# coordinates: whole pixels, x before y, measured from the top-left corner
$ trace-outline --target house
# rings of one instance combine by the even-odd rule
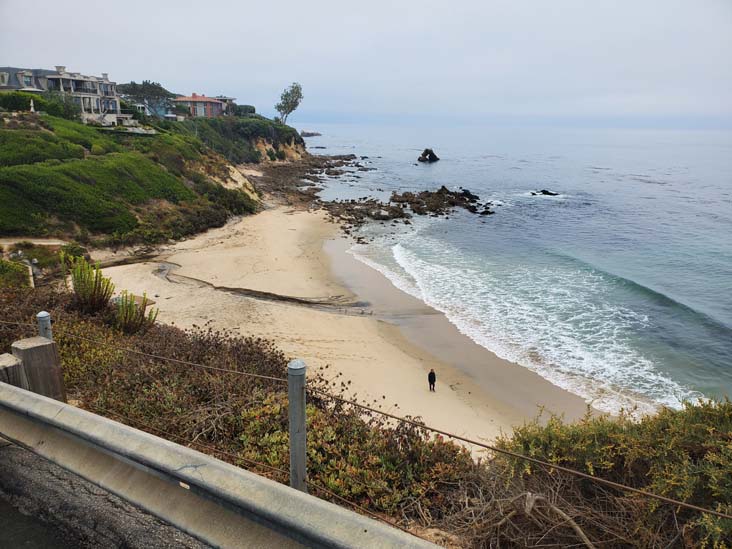
[[[224,107],[224,114],[231,115],[235,114],[236,104],[236,98],[220,95],[213,98],[224,103],[223,109]]]
[[[220,116],[224,114],[225,107],[225,103],[215,98],[204,96],[193,92],[191,96],[181,96],[173,99],[174,104],[188,108],[191,117],[205,117],[210,118]]]
[[[102,73],[101,77],[83,75],[66,71],[66,66],[56,66],[55,70],[39,69],[30,69],[11,67],[0,67],[0,91],[22,91],[34,93],[53,92],[71,96],[81,109],[81,118],[86,123],[92,122],[106,126],[129,125],[133,123],[131,114],[123,114],[120,110],[120,99],[116,89],[116,83],[109,80],[107,73]]]

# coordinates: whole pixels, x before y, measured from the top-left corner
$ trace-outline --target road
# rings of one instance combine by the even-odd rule
[[[210,547],[114,495],[35,454],[0,438],[0,547],[57,549],[74,548],[134,548],[157,549],[169,548],[202,549]]]

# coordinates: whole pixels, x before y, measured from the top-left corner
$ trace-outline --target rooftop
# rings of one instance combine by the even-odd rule
[[[172,101],[187,102],[202,102],[223,103],[217,99],[212,97],[208,97],[204,95],[199,95],[193,92],[191,96],[181,96],[177,97]]]

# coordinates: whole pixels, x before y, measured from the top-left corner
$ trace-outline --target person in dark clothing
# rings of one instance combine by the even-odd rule
[[[434,369],[431,369],[428,375],[428,377],[429,387],[431,392],[435,392],[436,375],[434,371]]]

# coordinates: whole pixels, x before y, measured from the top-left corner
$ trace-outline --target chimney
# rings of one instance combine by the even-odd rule
[[[64,73],[66,70],[66,66],[55,66],[56,71],[59,73]]]
[[[108,73],[102,73],[102,77],[104,80],[108,80]]]
[[[193,92],[195,93],[192,93],[192,97],[197,97],[197,93]]]

